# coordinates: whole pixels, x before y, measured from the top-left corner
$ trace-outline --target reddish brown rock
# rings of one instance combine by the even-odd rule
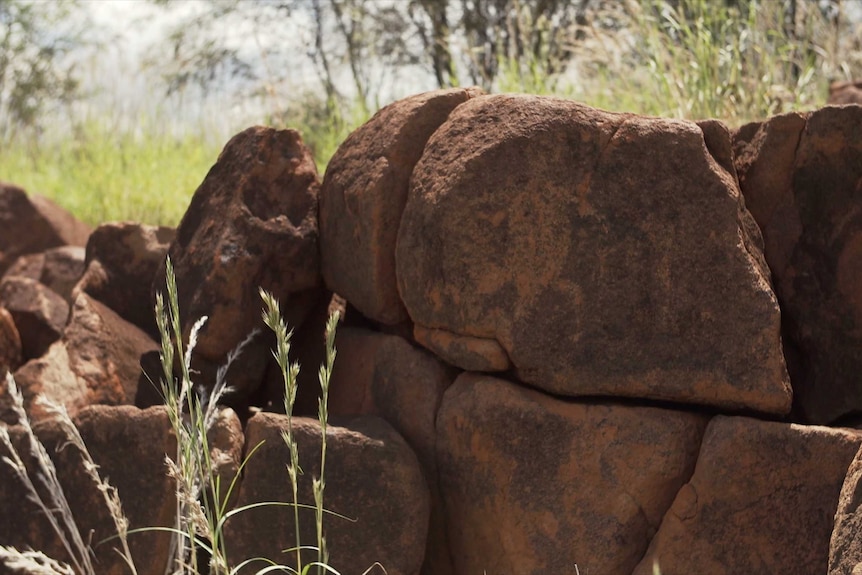
[[[759,231],[745,208],[733,174],[727,172],[730,144],[728,131],[720,126],[606,113],[569,101],[551,98],[500,95],[476,97],[456,108],[429,140],[414,173],[398,236],[396,257],[399,292],[416,327],[417,341],[430,342],[421,332],[438,336],[430,347],[446,361],[460,367],[506,370],[508,359],[519,379],[553,393],[567,396],[602,395],[656,399],[783,414],[789,411],[791,396],[781,349],[779,311],[762,255]]]
[[[663,575],[754,573],[774,573],[806,575],[826,572],[830,537],[839,495],[847,468],[862,442],[862,434],[855,431],[763,421],[740,417],[716,416],[706,430],[694,474],[677,495],[642,561],[634,571],[634,575],[652,575],[654,562],[658,562]]]
[[[60,338],[69,316],[69,305],[61,296],[38,281],[20,276],[6,276],[0,284],[0,302],[11,314],[20,335],[24,360],[38,358],[46,352],[49,346]]]
[[[108,306],[123,318],[156,337],[157,331],[153,309],[155,304],[151,291],[153,281],[159,269],[164,263],[169,244],[175,237],[174,229],[126,222],[103,224],[94,230],[87,244],[86,270],[76,288]]]
[[[32,421],[41,421],[49,415],[36,400],[39,395],[43,395],[54,403],[63,406],[72,416],[89,404],[89,391],[85,381],[72,370],[68,350],[63,340],[53,343],[41,357],[28,361],[13,374],[24,397],[24,406]],[[18,423],[17,417],[10,409],[9,399],[4,390],[0,390],[0,420],[10,424]]]
[[[860,491],[862,476],[862,449],[856,455],[847,471],[839,499],[830,541],[828,575],[854,575],[862,569],[862,515],[860,507]]]
[[[41,196],[28,196],[24,190],[11,184],[0,182],[0,276],[22,255],[39,252],[54,247],[65,245],[85,246],[90,228],[48,199]]]
[[[331,566],[344,575],[360,574],[376,562],[381,563],[389,575],[405,575],[418,573],[423,557],[428,518],[428,491],[415,455],[400,436],[381,419],[365,416],[334,422],[327,428],[326,490],[324,503],[327,510],[355,519],[351,521],[327,515],[324,525]],[[246,430],[246,450],[265,441],[246,465],[237,505],[245,505],[258,502],[291,501],[291,493],[285,467],[290,457],[281,435],[287,423],[287,415],[260,412],[249,420]],[[225,527],[235,563],[247,557],[266,557],[290,566],[293,557],[281,551],[296,545],[292,508],[283,506],[266,506],[244,511],[233,518]],[[304,473],[300,478],[299,503],[313,503],[311,487],[312,477],[319,475],[320,429],[318,421],[305,418],[294,418],[292,427],[299,446],[299,461]],[[314,512],[302,510],[300,514],[300,532],[303,545],[315,545]],[[252,565],[240,573],[254,573],[262,565]],[[308,553],[306,563],[316,559],[316,554]]]
[[[402,211],[406,202],[410,177],[428,139],[456,107],[482,92],[477,88],[464,89],[454,88],[424,93],[400,100],[382,109],[370,120],[351,134],[342,144],[328,165],[320,196],[320,220],[322,273],[328,287],[343,296],[367,317],[385,324],[398,324],[408,317],[398,294],[395,273],[395,243]]]
[[[789,114],[773,118],[766,122],[742,127],[735,136],[735,161],[746,203],[763,231],[766,258],[772,272],[776,293],[781,304],[785,347],[794,394],[794,416],[805,423],[830,423],[849,413],[862,411],[862,355],[858,352],[862,344],[862,241],[862,139],[862,107],[827,108],[807,114]]]
[[[693,470],[706,416],[658,408],[564,401],[490,376],[462,374],[444,395],[437,420],[438,467],[456,575],[480,573],[544,574],[573,572],[575,564],[581,573],[629,574],[641,558],[672,500]]]
[[[7,271],[5,276],[24,276],[38,281],[51,289],[71,304],[73,300],[72,295],[72,289],[79,280],[84,271],[85,248],[78,246],[62,246],[37,253],[21,256]]]
[[[195,321],[204,315],[210,317],[201,333],[195,350],[203,359],[219,363],[256,327],[262,327],[259,287],[268,290],[281,300],[288,324],[297,328],[321,294],[317,237],[317,199],[319,184],[314,160],[296,131],[254,127],[239,133],[228,142],[218,160],[194,195],[168,252],[176,271],[182,322],[187,333]],[[165,276],[163,269],[156,275],[152,289],[164,292]]]
[[[0,378],[5,378],[7,371],[13,371],[19,367],[23,361],[22,354],[22,347],[20,336],[10,313],[4,308],[0,306]]]
[[[832,82],[829,87],[829,96],[827,102],[830,105],[862,104],[862,81],[857,81],[853,82]]]

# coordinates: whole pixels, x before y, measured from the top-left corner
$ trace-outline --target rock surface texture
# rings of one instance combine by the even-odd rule
[[[862,106],[848,106],[839,108],[827,108],[807,114],[789,114],[742,127],[735,136],[735,162],[746,203],[763,231],[766,255],[783,315],[785,349],[794,393],[794,412],[803,422],[829,424],[845,414],[862,411],[862,297],[862,140]]]
[[[519,380],[556,394],[620,396],[702,404],[725,409],[747,409],[780,415],[789,412],[791,395],[780,344],[779,311],[762,255],[760,233],[743,203],[735,180],[711,151],[729,151],[729,133],[710,129],[708,141],[698,124],[605,113],[570,101],[526,96],[479,96],[457,107],[430,139],[416,167],[398,235],[396,258],[399,291],[414,325],[417,340],[456,367],[487,371],[514,368]]]

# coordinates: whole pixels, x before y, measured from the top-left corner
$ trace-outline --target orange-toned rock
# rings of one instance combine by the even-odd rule
[[[48,415],[39,403],[34,402],[39,395],[43,395],[54,403],[63,406],[71,416],[89,404],[89,391],[85,381],[77,376],[71,369],[68,351],[63,341],[57,341],[51,345],[41,357],[28,361],[13,374],[24,399],[24,406],[31,420],[36,421],[42,420]],[[18,420],[16,415],[11,411],[9,398],[4,388],[0,388],[0,420],[9,424],[16,424]]]
[[[540,574],[573,572],[576,564],[581,573],[629,575],[642,556],[672,500],[693,470],[707,416],[659,408],[565,401],[496,378],[465,373],[445,392],[437,420],[438,467],[456,575],[483,573]]]
[[[418,573],[423,558],[428,522],[428,491],[415,455],[400,436],[384,421],[376,417],[363,416],[330,423],[327,429],[326,487],[324,504],[326,509],[353,519],[349,520],[327,515],[324,525],[331,566],[344,575],[362,573],[376,562],[381,563],[389,575],[409,575]],[[291,501],[291,490],[285,467],[289,460],[289,452],[282,438],[287,422],[286,414],[260,413],[249,419],[246,431],[246,451],[264,441],[245,466],[237,506],[260,502]],[[235,563],[252,557],[267,557],[282,564],[293,565],[294,556],[281,551],[296,545],[293,509],[286,506],[264,506],[240,512],[225,527]],[[311,484],[320,471],[320,427],[317,421],[306,418],[294,418],[293,429],[299,448],[299,461],[304,473],[300,477],[299,503],[313,504]],[[300,533],[303,545],[316,545],[314,511],[300,510]],[[239,573],[254,573],[264,564],[252,565]],[[317,559],[315,552],[303,556],[306,563]]]
[[[280,300],[288,323],[297,328],[320,296],[322,282],[319,269],[317,210],[319,182],[313,157],[297,131],[254,127],[239,133],[227,143],[218,160],[195,193],[168,251],[175,268],[183,326],[187,333],[201,316],[210,318],[200,333],[195,353],[218,365],[256,327],[262,327],[259,288],[267,289]],[[154,291],[165,291],[165,275],[163,267],[152,282]]]
[[[69,304],[58,294],[36,280],[20,276],[6,276],[0,284],[0,302],[11,314],[21,338],[23,356],[25,360],[35,359],[43,355],[51,344],[60,338],[69,316]]]
[[[153,279],[164,262],[169,245],[176,235],[174,229],[126,222],[122,223],[106,223],[96,228],[90,236],[86,250],[86,270],[75,289],[84,292],[106,305],[126,320],[144,330],[154,338],[158,335],[153,311],[155,303],[151,290]],[[164,286],[160,286],[160,291],[165,291]]]
[[[859,201],[862,178],[862,106],[827,107],[807,114],[791,113],[741,127],[734,138],[735,162],[746,203],[763,232],[766,259],[770,267],[782,313],[785,349],[794,395],[794,417],[806,423],[829,424],[846,414],[862,411],[862,353],[862,290],[862,205]]]
[[[415,336],[446,361],[460,367],[505,370],[511,365],[520,380],[555,394],[570,396],[620,396],[674,401],[779,414],[790,411],[791,394],[781,348],[779,310],[762,254],[760,234],[743,201],[730,167],[730,134],[721,126],[607,113],[567,100],[529,96],[477,96],[457,107],[429,140],[414,172],[397,239],[396,263],[399,292],[416,327]]]
[[[652,575],[654,562],[658,562],[663,575],[762,573],[780,573],[790,575],[806,575],[825,572],[827,568],[830,536],[841,487],[848,466],[862,443],[862,434],[849,430],[763,421],[741,417],[715,416],[707,428],[694,474],[678,494],[634,575]]]
[[[6,372],[15,370],[22,364],[22,347],[20,336],[10,313],[4,308],[0,306],[0,377],[5,379]]]
[[[28,196],[24,190],[11,184],[0,182],[0,276],[22,255],[40,252],[50,248],[65,245],[85,246],[91,229],[50,200],[41,196]]]
[[[862,105],[862,81],[848,82],[832,82],[829,87],[829,96],[827,102],[830,105],[837,105],[858,104]]]
[[[322,272],[328,287],[343,296],[367,317],[386,324],[395,324],[408,319],[398,294],[395,275],[395,243],[402,211],[407,198],[408,185],[413,170],[429,137],[443,123],[454,108],[482,92],[477,88],[464,89],[454,88],[424,93],[400,100],[382,109],[370,120],[351,134],[341,145],[327,167],[320,198],[320,221]]]
[[[85,248],[78,246],[61,246],[36,253],[30,254],[20,257],[6,272],[6,277],[14,275],[28,277],[40,282],[58,294],[71,304],[73,300],[71,293],[73,288],[80,278],[84,270]]]

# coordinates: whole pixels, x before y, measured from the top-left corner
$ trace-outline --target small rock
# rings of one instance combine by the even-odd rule
[[[6,276],[0,284],[0,304],[9,311],[20,335],[24,360],[34,359],[43,355],[51,344],[60,338],[69,316],[69,304],[58,294],[40,282],[29,278],[18,276]]]

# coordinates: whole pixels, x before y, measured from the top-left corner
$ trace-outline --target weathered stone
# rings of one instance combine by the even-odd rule
[[[856,455],[847,471],[839,499],[830,541],[828,575],[854,575],[857,569],[862,568],[862,515],[860,507],[860,498],[862,483],[862,449]]]
[[[86,247],[86,269],[76,289],[84,292],[108,306],[122,317],[145,331],[153,337],[158,336],[153,309],[155,302],[152,296],[151,287],[159,269],[164,263],[169,244],[175,237],[175,232],[172,228],[152,226],[134,223],[106,223],[95,229],[91,235]],[[156,288],[164,293],[165,288],[163,284]]]
[[[20,336],[10,313],[4,308],[0,306],[0,378],[5,378],[1,381],[5,381],[6,372],[16,370],[23,362],[22,347]]]
[[[859,201],[862,179],[862,107],[828,107],[808,114],[789,114],[740,128],[735,137],[735,162],[746,203],[763,231],[765,251],[781,307],[785,349],[794,395],[794,417],[804,422],[825,424],[849,413],[862,411],[862,304],[862,205]]]
[[[841,487],[848,466],[862,443],[862,434],[853,431],[764,421],[740,417],[715,416],[707,428],[694,473],[689,482],[681,488],[642,561],[634,571],[634,575],[652,575],[654,562],[658,562],[663,575],[754,573],[774,573],[806,575],[825,572],[827,568],[830,536]]]
[[[386,324],[396,324],[408,318],[397,290],[395,268],[395,243],[402,211],[406,202],[410,177],[428,139],[456,107],[482,92],[477,88],[463,89],[455,88],[422,93],[396,102],[380,110],[372,119],[356,130],[344,141],[328,164],[320,198],[320,220],[322,273],[328,287],[343,296],[367,317]]]
[[[69,316],[69,304],[58,294],[40,282],[29,278],[18,276],[6,276],[0,284],[0,302],[11,314],[20,335],[24,360],[38,358],[46,352],[49,346],[60,338]]]
[[[24,398],[24,406],[31,420],[40,422],[49,415],[36,400],[39,395],[43,395],[55,404],[62,405],[70,415],[74,415],[89,403],[89,391],[85,381],[77,376],[71,368],[69,354],[64,342],[60,340],[52,344],[41,357],[28,361],[13,374]],[[4,388],[0,388],[0,420],[10,424],[17,424],[17,418],[10,410],[10,400]]]
[[[327,429],[325,509],[355,519],[351,521],[327,514],[323,520],[331,566],[344,575],[359,575],[376,562],[381,563],[389,575],[407,575],[418,573],[423,558],[428,519],[428,491],[415,455],[400,436],[380,418],[364,416],[331,422]],[[250,419],[246,428],[246,451],[264,441],[245,466],[237,506],[260,502],[291,502],[291,492],[285,468],[290,459],[282,434],[287,424],[287,415],[261,412]],[[226,537],[230,542],[235,562],[252,557],[265,557],[287,565],[294,564],[294,555],[281,551],[296,545],[293,509],[286,506],[264,506],[240,512],[226,526]],[[299,503],[313,504],[311,483],[320,473],[320,427],[317,421],[305,418],[294,418],[292,427],[299,449],[299,461],[304,473],[300,476]],[[314,511],[300,510],[299,528],[303,545],[316,545]],[[316,552],[304,556],[305,564],[316,559]],[[255,572],[260,566],[251,565],[240,573]]]
[[[707,416],[659,408],[565,401],[493,377],[467,373],[460,376],[444,395],[437,420],[438,468],[456,574],[507,573],[523,575],[573,572],[575,564],[581,573],[629,574],[641,558],[672,500],[693,470]]]
[[[829,96],[827,102],[830,105],[862,104],[862,81],[857,81],[853,82],[832,82],[829,87]]]
[[[722,166],[729,163],[729,135],[722,126],[606,113],[569,101],[551,98],[500,95],[476,97],[456,108],[430,139],[414,172],[397,239],[396,262],[399,291],[416,328],[417,340],[429,342],[422,332],[445,335],[431,348],[446,361],[460,367],[508,370],[505,355],[522,381],[565,396],[604,395],[667,400],[778,414],[789,412],[791,396],[781,349],[779,310],[763,257],[758,229],[744,205],[733,175]]]
[[[28,196],[24,190],[11,184],[0,182],[0,277],[22,255],[39,252],[54,247],[65,245],[84,246],[91,229],[50,200],[41,196]]]
[[[78,246],[61,246],[38,253],[30,254],[21,257],[6,271],[6,276],[18,275],[35,279],[53,290],[71,304],[73,300],[71,291],[84,272],[85,248]]]
[[[199,317],[208,316],[209,320],[200,333],[195,353],[207,360],[219,363],[256,327],[262,327],[259,288],[267,289],[282,302],[286,319],[291,326],[299,327],[309,310],[309,302],[317,302],[321,283],[317,239],[317,199],[319,184],[314,160],[296,131],[254,127],[237,134],[227,143],[218,160],[195,193],[169,250],[176,274],[182,323],[187,334]],[[153,290],[164,291],[165,276],[163,267],[153,282]]]

